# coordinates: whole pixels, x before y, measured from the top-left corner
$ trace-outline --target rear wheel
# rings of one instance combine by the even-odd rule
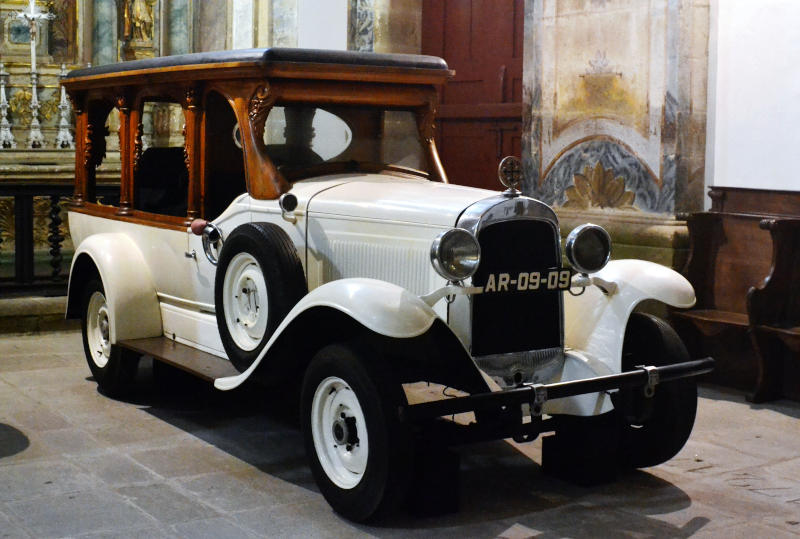
[[[139,356],[132,352],[111,343],[110,329],[112,315],[107,302],[104,289],[101,281],[94,279],[88,283],[84,290],[82,316],[82,331],[84,351],[90,369],[101,391],[108,396],[119,396],[127,390],[136,373]]]
[[[322,493],[334,510],[351,520],[360,521],[378,518],[391,512],[402,500],[408,487],[413,456],[410,433],[398,418],[398,408],[406,403],[401,385],[380,369],[380,359],[359,345],[332,345],[321,350],[313,359],[305,374],[301,396],[301,414],[306,450],[315,479]]]

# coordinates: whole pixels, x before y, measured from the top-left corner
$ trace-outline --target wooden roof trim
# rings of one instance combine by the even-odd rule
[[[397,67],[365,66],[339,64],[277,63],[265,66],[255,62],[232,62],[230,63],[183,65],[166,68],[153,68],[69,78],[62,82],[68,91],[73,91],[100,87],[194,80],[206,80],[232,78],[262,78],[266,77],[287,78],[298,78],[316,80],[338,80],[376,82],[385,82],[399,84],[425,84],[442,85],[455,73],[451,70],[444,70]]]

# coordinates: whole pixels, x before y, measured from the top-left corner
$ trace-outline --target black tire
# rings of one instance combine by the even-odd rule
[[[217,323],[222,342],[229,359],[240,372],[245,370],[252,364],[280,323],[292,308],[308,291],[301,263],[294,245],[286,233],[279,226],[269,223],[249,223],[237,227],[226,239],[220,255],[215,280],[215,299]],[[225,279],[229,271],[233,274],[228,276],[229,282],[235,282],[243,260],[253,260],[265,283],[266,293],[246,287],[248,304],[255,308],[234,305],[233,301],[239,301],[239,296],[225,298]],[[226,300],[231,310],[242,309],[249,314],[255,312],[247,321],[237,317],[231,321],[226,315]],[[258,314],[259,307],[257,303],[259,297],[266,300],[268,305],[265,321],[263,312]],[[230,264],[236,259],[233,269]],[[229,295],[233,293],[229,286]],[[255,300],[250,302],[251,295]]]
[[[315,479],[324,497],[336,512],[353,521],[379,520],[394,511],[404,499],[410,482],[413,459],[413,446],[409,428],[399,420],[399,407],[407,403],[400,383],[395,381],[382,367],[380,356],[357,344],[329,345],[316,354],[305,374],[301,394],[301,419],[307,456]],[[320,419],[315,434],[312,424],[315,410],[322,410],[323,406],[313,404],[318,390],[321,399],[331,399],[341,405],[325,408],[337,421],[330,423],[331,429],[323,429],[325,422]],[[362,442],[363,427],[356,418],[359,414],[341,403],[348,403],[352,397],[349,392],[355,395],[366,426],[368,451],[366,458],[352,442]],[[344,433],[340,430],[342,449],[320,454],[316,447],[326,447],[323,433],[330,432],[330,440],[337,441],[336,423],[340,417],[343,424],[352,425]],[[366,461],[365,469],[355,471],[339,467],[329,474],[323,462],[329,466],[357,460]],[[345,383],[345,387],[336,387],[337,379]],[[344,455],[341,460],[336,460],[336,454]],[[347,439],[354,434],[354,439]]]
[[[674,457],[682,448],[690,436],[695,421],[697,402],[697,386],[694,378],[686,378],[678,380],[657,384],[653,398],[647,398],[641,388],[624,389],[613,395],[612,399],[621,425],[618,461],[621,468],[640,468],[658,465]],[[669,325],[658,317],[642,313],[633,313],[628,321],[623,348],[622,371],[628,371],[639,365],[652,365],[659,366],[688,361],[690,357],[681,339]]]
[[[83,346],[88,365],[102,393],[111,397],[117,397],[125,394],[129,388],[136,374],[140,356],[133,352],[109,343],[108,318],[111,314],[101,308],[106,307],[105,291],[102,282],[96,278],[87,283],[82,296],[82,304],[81,321]],[[97,301],[101,301],[101,305],[98,309]]]

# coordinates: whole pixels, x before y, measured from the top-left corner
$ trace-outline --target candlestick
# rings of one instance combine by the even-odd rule
[[[38,116],[40,106],[38,98],[38,75],[36,67],[36,41],[38,24],[42,20],[49,20],[55,17],[53,14],[39,11],[36,6],[35,0],[29,0],[28,11],[21,11],[16,14],[16,18],[24,21],[28,24],[30,32],[31,56],[31,84],[32,96],[30,105],[32,116],[30,131],[27,143],[29,148],[35,149],[43,147],[45,143],[44,138],[41,132]]]
[[[62,84],[60,100],[58,107],[60,112],[59,129],[55,142],[56,148],[74,148],[74,140],[70,130],[69,114],[70,106],[66,94],[65,88]],[[60,77],[62,80],[67,74],[66,65],[62,63]]]
[[[11,131],[11,125],[8,119],[8,112],[9,106],[6,93],[6,85],[9,77],[9,73],[5,71],[4,63],[0,63],[0,149],[9,149],[16,148],[16,142]]]

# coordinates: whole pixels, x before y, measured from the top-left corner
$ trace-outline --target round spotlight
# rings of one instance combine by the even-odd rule
[[[609,260],[611,252],[611,240],[607,231],[600,226],[588,223],[577,227],[571,231],[566,240],[565,247],[566,255],[572,266],[581,273],[593,273],[602,269]]]
[[[449,281],[462,281],[472,276],[477,269],[480,261],[480,246],[475,236],[470,232],[461,228],[453,228],[438,235],[434,240],[431,246],[430,255],[433,267],[437,273]]]

